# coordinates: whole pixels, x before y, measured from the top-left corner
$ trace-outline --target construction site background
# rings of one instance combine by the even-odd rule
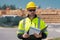
[[[41,18],[47,23],[60,23],[60,9],[37,9],[36,12],[37,15]],[[27,15],[27,11],[25,9],[23,10],[18,9],[14,10],[7,9],[5,10],[0,10],[0,16],[5,15],[15,15],[25,17]]]

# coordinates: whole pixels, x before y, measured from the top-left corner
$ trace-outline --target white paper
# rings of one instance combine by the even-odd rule
[[[40,33],[40,29],[35,28],[31,27],[30,26],[29,35],[33,35],[35,33],[39,34]]]

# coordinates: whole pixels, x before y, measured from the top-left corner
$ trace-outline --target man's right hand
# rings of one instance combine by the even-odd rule
[[[29,34],[25,33],[23,34],[23,38],[28,38],[29,36]]]

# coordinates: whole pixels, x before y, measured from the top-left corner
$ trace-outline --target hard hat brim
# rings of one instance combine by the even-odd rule
[[[29,9],[36,9],[36,7],[28,7],[30,8],[26,8]]]

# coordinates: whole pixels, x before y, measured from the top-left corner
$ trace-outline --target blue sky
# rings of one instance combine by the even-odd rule
[[[26,4],[31,1],[35,2],[37,6],[42,6],[40,7],[44,9],[48,7],[55,8],[56,8],[60,9],[60,0],[0,0],[0,6],[2,6],[4,4],[11,5],[11,4],[16,6],[18,8],[25,8]]]

